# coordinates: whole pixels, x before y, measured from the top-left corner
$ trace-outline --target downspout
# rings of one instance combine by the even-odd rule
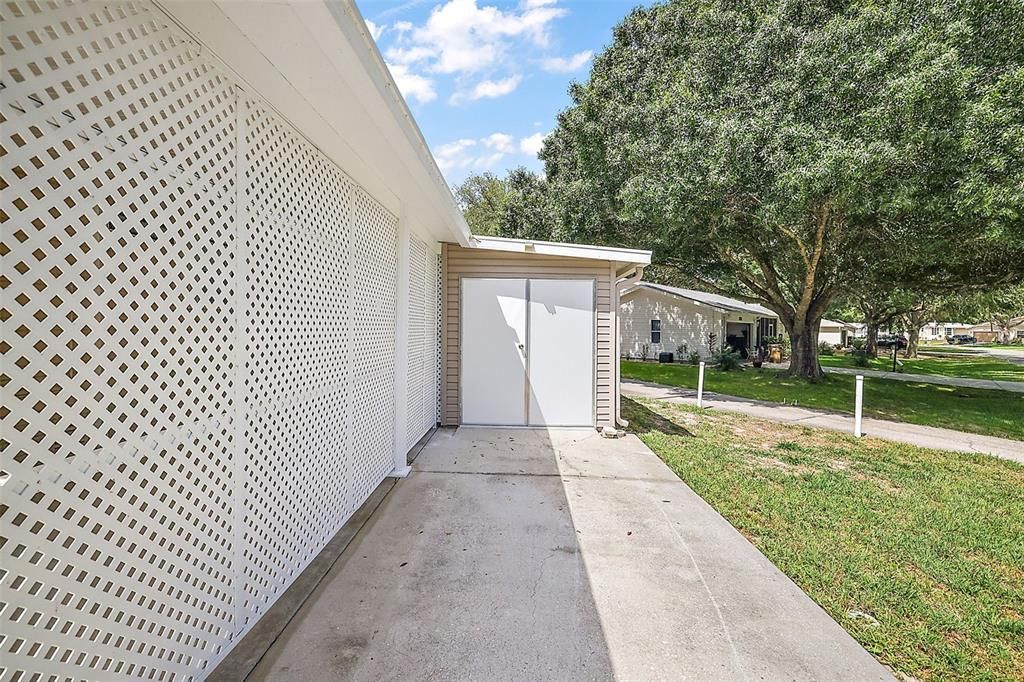
[[[613,308],[615,316],[615,326],[613,346],[614,366],[614,421],[616,426],[628,427],[629,422],[621,417],[621,397],[620,385],[621,375],[620,356],[620,328],[621,324],[620,303],[621,293],[641,280],[645,266],[639,265],[631,269],[628,274],[616,280],[615,286],[613,290]]]

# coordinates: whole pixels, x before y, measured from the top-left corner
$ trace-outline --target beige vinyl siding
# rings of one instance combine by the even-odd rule
[[[460,297],[462,277],[574,279],[594,279],[596,283],[595,322],[596,353],[595,358],[595,426],[611,426],[614,420],[613,391],[614,364],[612,300],[613,264],[606,261],[467,248],[445,243],[442,250],[442,276],[443,296],[442,319],[442,355],[441,424],[448,426],[459,425],[461,416],[460,395]]]
[[[842,330],[838,327],[822,325],[819,329],[818,341],[820,343],[824,342],[835,345],[842,343]]]

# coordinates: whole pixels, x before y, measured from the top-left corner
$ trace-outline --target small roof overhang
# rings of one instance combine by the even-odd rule
[[[651,263],[651,251],[613,247],[567,243],[473,235],[470,239],[469,248],[475,248],[526,254],[576,258],[607,261],[634,266],[645,266]]]
[[[657,292],[666,295],[680,298],[707,306],[724,313],[741,313],[767,317],[778,318],[777,314],[768,309],[756,304],[748,303],[720,295],[690,290],[649,282],[640,282],[632,289],[626,292],[627,294],[642,288]]]
[[[824,328],[830,328],[852,330],[856,329],[856,325],[842,321],[830,320],[822,318],[819,329]]]

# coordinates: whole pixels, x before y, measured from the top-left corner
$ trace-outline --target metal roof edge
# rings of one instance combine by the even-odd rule
[[[469,247],[491,250],[580,258],[637,264],[638,265],[650,265],[652,251],[614,247],[537,240],[515,239],[482,235],[471,235]]]

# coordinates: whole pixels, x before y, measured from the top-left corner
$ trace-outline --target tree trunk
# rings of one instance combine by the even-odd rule
[[[920,328],[912,325],[908,332],[908,344],[903,357],[910,359],[918,357],[918,349],[920,332]]]
[[[1012,340],[1012,332],[1010,328],[1010,323],[1012,318],[1000,318],[996,317],[995,322],[999,328],[999,344],[1009,344]]]
[[[903,317],[907,327],[908,343],[907,347],[904,352],[904,358],[918,358],[918,347],[921,327],[923,323],[926,311],[922,309],[913,309]]]
[[[868,357],[872,358],[876,358],[878,353],[878,337],[879,327],[878,323],[872,320],[868,320],[866,323],[866,339],[865,350]]]
[[[818,333],[820,325],[820,319],[810,322],[805,322],[797,332],[797,325],[792,323],[785,325],[789,334],[791,343],[791,355],[788,375],[815,381],[825,378],[818,359]]]

